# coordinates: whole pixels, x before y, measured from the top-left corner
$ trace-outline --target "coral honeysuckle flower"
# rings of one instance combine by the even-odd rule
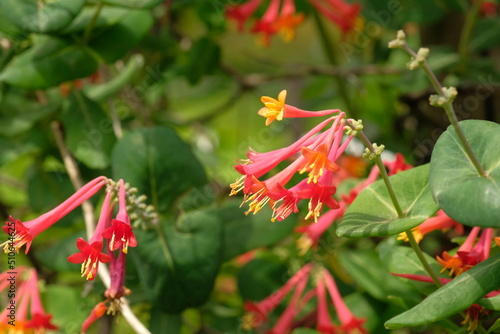
[[[304,255],[312,246],[315,250],[319,243],[319,241],[324,232],[330,227],[337,218],[342,216],[344,210],[345,204],[341,202],[339,209],[330,210],[321,216],[316,223],[312,223],[306,226],[302,226],[295,228],[295,231],[302,233],[302,235],[297,241],[297,247],[299,251],[299,255]]]
[[[340,294],[333,278],[327,270],[323,268],[322,271],[322,277],[324,281],[331,298],[339,320],[340,320],[340,330],[349,333],[367,333],[366,329],[362,327],[363,324],[367,319],[355,317],[353,313],[349,310],[342,298]]]
[[[309,111],[303,110],[287,104],[285,102],[287,94],[287,90],[282,90],[279,94],[277,100],[273,98],[266,96],[262,96],[261,99],[262,102],[265,106],[258,111],[258,114],[266,118],[266,127],[270,124],[275,120],[280,121],[286,118],[294,118],[317,117],[325,116],[330,115],[336,113],[340,113],[340,109],[333,109],[318,111]]]
[[[111,256],[110,271],[111,280],[110,287],[105,291],[105,295],[108,300],[113,300],[118,299],[122,297],[131,293],[131,291],[124,286],[125,277],[126,273],[126,253],[120,251],[117,258],[115,258],[113,253]]]
[[[278,290],[261,301],[256,303],[248,301],[245,304],[244,309],[248,312],[243,319],[243,328],[248,329],[257,327],[268,319],[268,314],[274,310],[294,287],[302,280],[306,280],[312,268],[312,264],[309,263],[305,265],[296,273]]]
[[[282,6],[281,12],[277,22],[276,23],[277,27],[285,42],[289,42],[295,38],[295,27],[299,25],[303,22],[305,17],[304,13],[296,13],[296,9],[295,7],[294,0],[284,0]]]
[[[308,188],[299,191],[298,193],[300,198],[306,199],[310,199],[308,206],[308,213],[305,218],[306,220],[312,217],[316,223],[323,209],[324,204],[331,209],[337,209],[341,206],[339,204],[333,197],[336,191],[336,186],[327,186],[320,184],[310,184]]]
[[[100,302],[93,308],[90,314],[87,318],[83,323],[81,329],[82,333],[85,333],[88,329],[94,322],[105,314],[107,309],[105,302]]]
[[[77,247],[80,251],[79,253],[76,253],[68,257],[68,261],[72,263],[82,263],[81,269],[81,273],[82,277],[86,277],[87,280],[93,280],[96,276],[99,262],[104,263],[108,263],[111,259],[109,255],[102,253],[103,241],[97,241],[89,243],[82,238],[78,238],[76,243]]]
[[[28,253],[32,242],[35,237],[58,221],[82,203],[91,197],[104,186],[106,177],[100,176],[87,183],[66,200],[55,208],[48,212],[32,220],[23,223],[19,219],[15,220],[11,217],[9,217],[10,222],[6,222],[2,228],[4,232],[10,235],[12,231],[16,234],[13,237],[13,246],[10,240],[0,245],[4,247],[4,251],[8,252],[10,247],[14,247],[17,251],[24,245],[26,245],[25,253]]]
[[[442,257],[436,256],[437,260],[443,267],[443,271],[449,268],[449,276],[457,276],[468,270],[477,264],[483,261],[489,257],[489,254],[493,237],[493,228],[485,228],[482,233],[476,245],[473,244],[481,228],[479,227],[473,227],[465,242],[460,246],[455,255],[451,256],[447,251],[443,252]]]
[[[258,8],[262,0],[250,0],[238,6],[228,6],[226,10],[226,17],[233,20],[237,21],[238,30],[243,31],[245,23],[248,19]]]
[[[102,233],[106,226],[110,224],[113,206],[111,203],[111,197],[112,193],[108,192],[104,200],[101,210],[100,216],[94,233],[88,242],[81,238],[78,238],[76,244],[80,252],[72,255],[68,257],[68,261],[72,263],[82,263],[81,270],[82,277],[86,277],[87,280],[93,280],[96,276],[98,268],[99,262],[108,263],[111,259],[109,255],[102,253],[103,241]]]
[[[258,178],[262,176],[274,168],[281,162],[300,152],[302,147],[312,145],[313,143],[327,136],[323,133],[314,138],[310,138],[319,132],[336,117],[332,117],[320,123],[291,145],[287,147],[263,153],[257,153],[253,151],[248,152],[247,155],[251,162],[247,164],[240,164],[233,167],[242,175],[252,175]]]
[[[306,286],[307,282],[307,277],[298,282],[292,297],[283,313],[281,314],[273,328],[267,333],[272,334],[278,334],[287,333],[293,329],[293,321],[296,316],[299,312],[301,308],[300,306],[299,300]]]
[[[271,36],[278,32],[278,25],[277,27],[279,9],[281,0],[271,0],[262,18],[255,21],[254,26],[249,31],[253,33],[258,33],[260,36],[259,41],[262,46],[269,46],[270,44]]]
[[[395,160],[391,162],[389,161],[384,161],[384,165],[388,168],[388,172],[389,176],[393,175],[406,170],[413,168],[413,166],[405,162],[405,159],[403,155],[399,153],[396,153],[396,155]]]
[[[310,0],[311,4],[324,16],[333,23],[338,26],[343,34],[345,34],[353,30],[359,21],[359,13],[361,9],[360,4],[351,4],[347,3],[342,0]]]
[[[124,253],[128,253],[128,247],[133,247],[137,246],[137,241],[131,227],[129,217],[126,208],[126,198],[124,182],[121,178],[119,181],[119,210],[116,219],[112,219],[112,226],[103,231],[102,236],[103,238],[110,239],[109,246],[109,250],[114,251],[121,248]]]
[[[317,316],[316,329],[321,333],[328,334],[332,334],[336,333],[336,326],[332,322],[328,309],[326,296],[326,292],[324,280],[320,278],[316,282],[316,292],[318,301],[317,302]]]
[[[339,170],[338,165],[328,159],[328,148],[326,144],[321,144],[315,151],[304,146],[301,150],[302,154],[307,159],[300,168],[299,174],[309,171],[307,183],[317,183],[320,176],[322,176],[325,169],[334,172]]]
[[[421,241],[426,234],[436,230],[446,231],[451,228],[455,229],[456,233],[463,234],[463,225],[457,222],[448,216],[446,214],[443,210],[439,210],[435,216],[428,219],[418,226],[413,229],[412,232],[417,243]],[[398,236],[398,240],[403,240],[407,242],[409,241],[408,237],[405,231]]]

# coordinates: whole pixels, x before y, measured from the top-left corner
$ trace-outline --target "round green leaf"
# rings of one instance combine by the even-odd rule
[[[427,164],[394,175],[390,177],[395,193],[405,217],[399,219],[383,180],[376,181],[361,192],[347,210],[336,231],[339,236],[356,238],[361,237],[390,236],[409,230],[423,222],[437,212],[438,208],[432,198],[428,184],[428,176],[429,168]]]
[[[107,4],[107,5],[123,7],[132,8],[139,8],[144,9],[153,7],[163,2],[163,0],[103,0],[103,3]]]
[[[492,122],[479,120],[467,120],[460,123],[464,133],[479,161],[487,173],[487,177],[480,176],[464,151],[454,129],[450,126],[441,136],[435,146],[431,157],[429,181],[433,197],[438,204],[451,218],[465,225],[487,227],[500,227],[500,151],[497,146],[500,141],[500,125]]]
[[[235,257],[258,247],[269,246],[281,240],[290,234],[295,226],[296,220],[290,218],[280,222],[270,222],[270,212],[261,212],[257,215],[244,215],[239,202],[232,201],[221,207],[219,212],[224,222],[224,259],[229,260]],[[269,211],[265,207],[262,211]]]
[[[409,326],[418,326],[434,322],[446,318],[466,309],[477,301],[489,292],[500,288],[500,254],[498,254],[480,263],[443,286],[430,295],[420,303],[411,309],[388,320],[385,324],[386,328],[393,329]]]
[[[0,3],[0,18],[8,21],[17,26],[21,31],[39,33],[51,33],[59,31],[70,23],[80,11],[85,4],[85,0],[67,0],[47,1],[25,0],[2,0]]]
[[[89,76],[95,72],[98,66],[97,62],[86,47],[75,44],[71,41],[53,37],[44,37],[38,39],[32,47],[14,58],[0,74],[0,80],[14,86],[30,89],[43,89],[59,85],[61,83]]]
[[[169,127],[156,127],[140,129],[129,132],[115,146],[112,153],[112,162],[113,178],[118,179],[122,178],[138,189],[140,193],[147,195],[159,212],[164,213],[168,212],[178,197],[193,187],[204,185],[206,181],[206,176],[203,167],[197,159],[187,144],[182,141],[174,130]]]
[[[206,210],[204,211],[191,211],[181,216],[176,222],[168,221],[160,222],[157,230],[144,231],[139,229],[135,231],[138,242],[137,248],[129,251],[148,297],[156,304],[159,310],[170,313],[176,313],[190,307],[196,307],[205,302],[209,296],[222,261],[222,222],[214,210]]]
[[[103,169],[109,166],[110,162],[110,156],[115,140],[111,121],[102,109],[99,104],[85,96],[84,94],[78,91],[74,91],[66,101],[63,106],[62,119],[64,125],[67,145],[70,150],[77,159],[89,167],[95,169]]]

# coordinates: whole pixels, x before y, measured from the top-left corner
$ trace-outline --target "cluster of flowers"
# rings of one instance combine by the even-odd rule
[[[52,315],[46,313],[43,307],[40,296],[37,273],[35,269],[24,266],[18,266],[14,272],[11,271],[0,273],[0,292],[6,291],[9,298],[15,296],[7,306],[0,314],[0,332],[5,333],[44,333],[45,330],[56,330],[59,328],[51,323]]]
[[[322,236],[334,222],[340,220],[349,206],[362,190],[378,179],[380,172],[377,166],[373,166],[367,177],[359,182],[347,195],[341,195],[338,201],[334,198],[337,184],[356,173],[346,172],[344,165],[356,165],[366,167],[363,163],[343,154],[353,137],[362,127],[360,123],[346,118],[344,113],[338,110],[307,111],[285,104],[286,91],[281,91],[277,100],[266,96],[261,99],[265,106],[258,113],[266,118],[266,125],[285,118],[327,116],[335,114],[315,127],[290,146],[265,153],[257,153],[251,149],[247,154],[248,159],[239,161],[235,168],[242,175],[235,183],[231,184],[231,196],[243,190],[244,196],[243,203],[249,203],[249,208],[245,213],[256,213],[268,203],[273,210],[272,221],[281,221],[293,213],[299,213],[298,205],[301,200],[309,199],[308,212],[304,219],[314,218],[314,223],[296,228],[303,235],[297,240],[299,251],[302,255],[312,247],[316,248]],[[333,332],[331,328],[320,324],[331,323],[326,320],[328,315],[324,300],[324,281],[330,293],[342,323],[341,328],[348,332],[353,328],[360,330],[358,321],[351,320],[352,326],[342,321],[342,311],[339,311],[340,296],[334,292],[333,280],[325,269],[321,269],[315,292],[303,294],[312,265],[306,265],[276,292],[257,304],[247,303],[246,308],[250,313],[246,318],[246,327],[259,326],[291,290],[296,289],[287,308],[274,327],[271,333],[284,333],[293,327],[293,320],[302,306],[315,295],[318,299],[317,313],[318,317],[316,324],[319,331],[323,333]],[[449,270],[449,275],[456,277],[489,257],[490,250],[494,235],[494,229],[474,227],[453,256],[446,251],[436,259],[443,267],[443,271]],[[464,226],[453,220],[440,209],[435,216],[430,218],[411,231],[416,241],[420,242],[426,234],[437,230],[446,231],[453,228],[457,234],[464,234]],[[404,157],[398,153],[393,161],[382,161],[390,176],[413,167],[404,161]],[[476,304],[467,309],[465,323],[469,323],[469,330],[474,330],[481,315],[487,313]],[[282,162],[292,160],[289,165],[266,180],[259,180]],[[287,189],[286,185],[296,173],[302,174],[308,171],[308,177]],[[419,281],[432,282],[430,277],[412,274],[395,274],[394,275]],[[398,240],[408,241],[407,233],[400,233]],[[490,293],[485,297],[491,297],[499,294],[500,290]],[[441,278],[442,285],[448,283],[451,279]],[[500,237],[494,239],[500,246]],[[321,132],[331,122],[330,128]],[[325,205],[329,208],[322,214]]]
[[[261,19],[256,19],[250,31],[260,35],[261,43],[266,46],[270,44],[270,40],[273,35],[280,33],[287,42],[291,40],[295,37],[295,28],[304,21],[305,14],[302,12],[297,12],[294,0],[270,0]],[[317,11],[334,24],[339,27],[343,34],[350,32],[359,20],[358,16],[361,8],[359,4],[350,4],[340,0],[309,0],[309,2]],[[256,12],[263,1],[261,0],[249,0],[240,5],[234,6],[229,6],[226,11],[226,17],[236,21],[240,31],[243,31],[247,20]]]
[[[88,280],[93,280],[97,274],[99,263],[109,263],[111,281],[109,287],[105,292],[105,300],[97,305],[82,326],[82,332],[86,331],[93,322],[107,311],[113,313],[119,310],[121,297],[131,293],[124,285],[126,258],[128,248],[137,246],[137,241],[134,235],[127,210],[127,190],[123,180],[119,180],[118,184],[102,176],[90,181],[57,207],[33,220],[22,222],[9,217],[10,222],[7,222],[3,229],[8,234],[14,225],[15,234],[6,242],[2,245],[7,252],[13,248],[17,251],[26,244],[25,253],[28,253],[34,238],[57,222],[105,186],[106,194],[101,210],[99,219],[94,232],[88,241],[78,237],[76,244],[79,252],[68,257],[69,262],[77,264],[81,263],[81,275]],[[34,314],[40,313],[41,305],[38,298],[33,302],[35,293],[32,293],[32,322],[36,319]],[[15,297],[16,305],[20,305],[20,301],[28,299],[28,294],[17,293]],[[115,202],[114,195],[118,193],[118,211],[114,219],[112,219]],[[36,285],[36,274],[34,270],[30,270],[31,276],[30,280],[34,280],[30,285],[33,290]],[[53,329],[51,324],[47,321],[38,325],[48,329]],[[108,239],[103,250],[104,239]]]
[[[355,317],[346,305],[341,296],[334,280],[332,276],[328,270],[322,267],[314,268],[312,264],[308,263],[296,272],[281,288],[258,303],[248,302],[244,305],[247,312],[244,318],[243,327],[247,329],[261,326],[264,322],[268,320],[268,316],[285,298],[293,289],[294,291],[286,308],[273,327],[268,333],[277,334],[287,333],[293,329],[305,323],[316,323],[316,329],[322,333],[335,333],[339,330],[348,333],[368,333],[362,326],[365,320]],[[314,298],[316,296],[316,307],[309,313],[294,321],[299,315],[304,305]],[[336,312],[340,325],[334,324],[329,314],[327,292],[328,292]],[[313,287],[304,293],[309,281]]]

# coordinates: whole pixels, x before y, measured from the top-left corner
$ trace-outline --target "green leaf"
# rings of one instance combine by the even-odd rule
[[[383,301],[387,301],[390,295],[403,296],[406,302],[415,300],[419,296],[410,287],[389,273],[384,266],[384,264],[373,251],[358,251],[346,249],[339,253],[339,258],[342,265],[355,280],[357,284],[364,288],[370,295],[379,300]]]
[[[62,33],[65,34],[82,33],[93,20],[93,30],[98,30],[102,28],[106,28],[116,24],[122,20],[133,11],[128,9],[104,6],[101,10],[97,18],[94,17],[96,10],[95,6],[86,6],[80,12],[76,18],[66,27]]]
[[[106,29],[102,29],[94,31],[91,39],[89,45],[93,50],[97,52],[106,63],[112,63],[120,59],[127,54],[127,52],[139,42],[149,30],[153,23],[153,19],[152,14],[148,11],[144,11],[136,10],[127,15],[120,21],[116,24]]]
[[[43,34],[56,32],[62,29],[70,23],[80,11],[85,4],[85,0],[67,0],[47,1],[25,0],[2,0],[0,3],[0,18],[8,21],[17,26],[21,31],[39,33]]]
[[[102,84],[88,86],[88,88],[84,90],[89,98],[93,99],[92,100],[101,102],[109,98],[113,95],[117,93],[126,85],[131,81],[135,74],[137,74],[144,64],[144,57],[140,54],[136,54],[131,57],[125,67],[115,76],[108,81]]]
[[[79,333],[81,329],[81,325],[89,315],[96,302],[89,298],[82,298],[81,293],[81,287],[77,288],[68,287],[61,284],[57,285],[53,284],[45,287],[42,293],[42,302],[47,312],[53,316],[53,324],[64,330],[65,333]]]
[[[212,74],[219,64],[221,53],[220,47],[211,39],[206,37],[202,37],[195,42],[187,55],[187,60],[181,71],[181,72],[185,74],[188,80],[192,84],[196,84],[204,74]]]
[[[292,334],[319,334],[321,333],[313,329],[307,328],[298,328],[293,330]]]
[[[123,7],[131,8],[135,8],[142,9],[151,8],[160,4],[164,1],[162,0],[103,0],[103,3],[107,4],[107,5]]]
[[[423,222],[437,212],[438,208],[432,198],[428,184],[428,177],[429,165],[427,164],[393,175],[390,179],[401,207],[406,216],[399,218],[390,198],[389,194],[382,180],[377,181],[361,191],[346,212],[336,231],[339,236],[348,237],[363,237],[386,236],[394,235],[411,229]]]
[[[469,46],[471,50],[477,51],[481,51],[490,49],[493,47],[500,45],[500,21],[496,18],[482,18],[477,21],[476,26],[473,32]]]
[[[182,321],[181,314],[177,313],[167,313],[159,311],[157,307],[154,307],[151,313],[151,317],[149,323],[149,329],[152,334],[171,333],[180,333],[182,325]]]
[[[96,71],[98,66],[97,62],[86,47],[75,44],[71,41],[54,37],[44,37],[38,39],[32,47],[14,58],[5,68],[0,74],[0,80],[14,86],[30,89],[43,89],[58,85],[64,82],[86,77],[92,74]]]
[[[290,218],[280,222],[271,222],[269,218],[270,214],[268,209],[264,209],[256,215],[244,215],[244,210],[240,208],[239,202],[229,201],[221,208],[219,212],[224,222],[224,260],[228,260],[258,247],[269,246],[283,239],[291,233],[296,223],[294,219]]]
[[[60,107],[60,103],[57,102],[42,106],[39,105],[35,108],[31,108],[27,109],[25,104],[20,108],[25,110],[12,110],[14,112],[0,116],[0,133],[6,137],[13,137],[20,134],[28,132],[34,126],[36,122],[53,113]]]
[[[488,309],[493,310],[500,311],[500,295],[498,295],[496,296],[487,298],[483,298],[477,303],[480,305]]]
[[[430,295],[420,303],[411,309],[387,321],[385,325],[387,329],[394,329],[402,327],[423,325],[444,319],[466,309],[477,301],[489,292],[500,288],[500,254],[498,254],[480,263],[443,286]]]
[[[447,131],[441,135],[434,148],[431,159],[430,168],[430,185],[433,197],[441,208],[453,219],[465,225],[487,227],[500,227],[500,175],[500,151],[497,146],[500,141],[500,125],[492,122],[479,120],[468,120],[460,122],[464,133],[479,161],[487,173],[487,177],[480,176],[464,151],[453,127],[448,127]]]
[[[175,131],[169,127],[157,127],[140,129],[129,132],[115,146],[112,153],[112,162],[113,178],[118,179],[122,178],[138,189],[140,193],[147,195],[159,212],[164,213],[169,212],[177,198],[191,188],[205,184],[207,180],[202,166],[194,155],[189,146],[181,140]]]
[[[181,216],[176,223],[164,221],[160,223],[157,230],[153,231],[136,230],[135,234],[138,240],[138,245],[134,252],[130,251],[130,254],[135,253],[133,257],[138,273],[150,298],[157,306],[160,311],[171,313],[180,312],[187,308],[199,306],[207,300],[222,261],[222,222],[213,209],[203,211],[191,211]]]
[[[243,266],[238,273],[237,277],[238,283],[238,290],[243,299],[246,300],[260,301],[281,287],[287,281],[287,268],[278,258],[258,258],[252,260]]]
[[[67,146],[76,158],[87,166],[93,169],[103,169],[109,166],[110,162],[110,154],[115,142],[115,138],[113,133],[112,122],[97,103],[88,98],[82,93],[78,91],[73,91],[63,106],[62,119],[64,126]]]

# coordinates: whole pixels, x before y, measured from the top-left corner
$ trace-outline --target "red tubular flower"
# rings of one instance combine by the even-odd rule
[[[333,109],[318,111],[309,111],[303,110],[287,104],[285,102],[287,94],[287,90],[282,90],[279,94],[277,100],[273,98],[266,96],[262,96],[261,99],[262,103],[266,106],[259,110],[258,114],[266,118],[266,127],[270,124],[275,120],[280,121],[286,118],[295,118],[314,117],[318,117],[325,116],[340,112],[340,109]]]
[[[343,34],[350,32],[354,27],[357,20],[361,8],[359,4],[349,4],[341,0],[310,0],[311,4],[323,15],[329,20],[333,23],[339,27]]]
[[[454,256],[449,255],[448,252],[443,252],[442,257],[437,257],[438,262],[443,266],[443,270],[449,269],[449,276],[453,275],[457,276],[488,258],[493,237],[493,228],[487,228],[484,229],[478,242],[474,246],[474,242],[481,228],[479,227],[473,227],[466,240],[459,248],[457,252]]]
[[[251,28],[250,32],[260,34],[260,41],[263,46],[267,46],[270,44],[270,40],[271,36],[278,32],[277,21],[278,23],[278,14],[281,0],[270,0],[270,3],[264,14],[261,19],[256,20],[253,27]]]
[[[336,312],[341,324],[339,328],[347,333],[367,333],[366,329],[361,326],[367,319],[356,318],[352,313],[347,307],[342,298],[340,294],[333,278],[327,270],[323,268],[322,271],[322,278],[324,279],[326,286],[336,310]]]
[[[302,235],[297,241],[297,246],[299,250],[299,254],[302,255],[306,253],[309,248],[313,247],[313,250],[317,248],[319,241],[324,232],[329,228],[338,217],[342,216],[345,206],[345,205],[342,201],[339,208],[334,210],[330,210],[321,216],[316,223],[312,223],[306,226],[297,227],[295,230],[298,232],[302,233]]]
[[[271,330],[267,334],[279,334],[286,333],[292,330],[293,321],[300,309],[299,300],[306,286],[308,280],[308,276],[304,276],[296,285],[297,285],[294,292],[292,297],[287,306],[285,310],[280,316],[278,320]]]
[[[96,276],[98,268],[99,262],[108,263],[111,259],[109,255],[102,253],[103,241],[102,232],[111,220],[113,205],[111,205],[111,192],[108,192],[104,200],[96,229],[89,242],[88,242],[81,238],[78,238],[76,244],[80,252],[72,255],[68,257],[68,261],[72,263],[82,263],[81,270],[82,277],[86,276],[86,280],[93,280]]]
[[[81,238],[78,238],[76,243],[77,247],[80,251],[79,253],[76,253],[68,257],[68,261],[72,263],[82,263],[81,270],[82,277],[86,277],[87,280],[93,280],[96,276],[99,262],[108,263],[111,259],[109,255],[102,253],[102,248],[103,244],[102,241],[97,241],[90,243]]]
[[[104,302],[100,302],[93,308],[90,314],[87,318],[83,323],[81,329],[82,333],[85,333],[92,324],[106,313],[107,307],[105,303]]]
[[[35,269],[31,269],[31,276],[29,280],[24,284],[29,284],[30,292],[30,307],[31,319],[26,323],[26,328],[32,328],[35,333],[43,333],[47,330],[56,330],[59,328],[51,323],[52,315],[46,313],[41,302],[38,287],[38,280],[37,275]]]
[[[434,218],[432,217],[423,222],[423,223],[412,230],[413,235],[418,244],[426,234],[436,230],[441,230],[445,231],[453,227],[458,234],[463,234],[463,225],[457,222],[448,216],[446,214],[443,210],[439,210]],[[398,236],[398,240],[409,241],[405,231]]]
[[[252,14],[256,11],[262,0],[250,0],[245,3],[241,5],[237,6],[231,6],[227,7],[226,12],[226,17],[229,19],[233,19],[237,21],[238,29],[241,31],[243,31],[245,23]]]
[[[320,333],[327,334],[332,334],[336,333],[336,328],[333,324],[329,315],[326,297],[326,292],[323,278],[322,279],[317,280],[316,290],[318,299],[317,306],[317,321],[316,328]]]
[[[25,253],[28,253],[30,247],[32,242],[35,237],[58,221],[86,200],[93,196],[105,183],[105,176],[100,176],[89,182],[77,191],[69,198],[55,208],[37,218],[23,223],[19,220],[15,220],[11,217],[9,217],[10,222],[6,222],[2,228],[5,233],[9,234],[13,231],[12,226],[13,224],[15,229],[14,246],[17,252],[22,246],[26,244],[26,248]],[[2,244],[6,253],[11,245],[10,241],[9,241]]]
[[[121,178],[119,181],[119,211],[115,219],[112,220],[112,226],[103,231],[102,236],[103,238],[110,239],[109,248],[112,251],[121,248],[124,253],[128,253],[128,246],[133,247],[137,246],[137,241],[131,227],[129,217],[126,208],[126,197],[124,183]]]
[[[413,168],[413,166],[409,164],[405,163],[405,160],[403,155],[399,153],[396,153],[396,155],[395,160],[391,162],[389,161],[384,161],[384,165],[389,169],[388,173],[389,175],[393,175],[406,170]]]
[[[125,277],[126,273],[126,253],[122,252],[119,252],[117,260],[112,253],[110,267],[110,274],[111,280],[110,287],[105,291],[105,295],[109,300],[113,300],[118,299],[125,295],[127,295],[131,292],[124,286]]]
[[[282,4],[282,8],[277,23],[277,27],[283,38],[286,42],[293,40],[295,36],[295,27],[303,22],[305,15],[302,13],[296,13],[295,5],[293,0],[284,0]]]
[[[275,309],[283,299],[298,283],[306,278],[312,268],[312,264],[309,263],[305,265],[286,282],[281,288],[258,303],[247,301],[244,307],[247,312],[249,312],[244,318],[244,323],[243,327],[249,329],[259,326],[263,322],[267,321],[269,313]]]

